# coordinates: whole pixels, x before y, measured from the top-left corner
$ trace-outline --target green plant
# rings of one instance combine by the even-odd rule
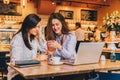
[[[120,13],[117,11],[112,12],[114,13],[108,14],[108,12],[104,18],[103,16],[103,27],[108,31],[115,30],[116,32],[120,32]]]

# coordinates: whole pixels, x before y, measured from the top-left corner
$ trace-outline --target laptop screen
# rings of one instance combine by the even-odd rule
[[[105,43],[103,42],[84,42],[80,43],[77,54],[76,55],[75,60],[75,64],[84,64],[93,63],[97,63],[99,61],[102,51],[103,47]]]

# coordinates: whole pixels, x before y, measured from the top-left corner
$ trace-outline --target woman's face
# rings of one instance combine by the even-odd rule
[[[40,22],[35,26],[35,28],[30,29],[28,33],[28,34],[32,35],[31,34],[35,36],[39,34],[39,31],[41,31]]]
[[[54,32],[58,35],[59,35],[63,32],[61,32],[62,28],[62,23],[57,19],[53,19],[52,22],[52,28]]]

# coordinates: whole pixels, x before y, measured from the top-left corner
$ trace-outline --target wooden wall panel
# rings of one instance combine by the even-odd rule
[[[38,0],[38,6],[37,10],[38,14],[41,14],[48,15],[54,12],[56,7],[56,3],[54,4],[53,5],[51,0]]]

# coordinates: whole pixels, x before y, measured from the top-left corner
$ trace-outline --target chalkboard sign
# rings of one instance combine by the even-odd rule
[[[64,17],[66,19],[73,19],[73,11],[61,10],[59,10],[59,14],[60,12]]]
[[[88,21],[97,21],[97,11],[95,10],[83,10],[82,8],[81,13],[81,20]]]
[[[10,15],[17,16],[21,16],[22,14],[20,3],[11,2],[8,4],[4,4],[3,1],[0,1],[0,15]]]

